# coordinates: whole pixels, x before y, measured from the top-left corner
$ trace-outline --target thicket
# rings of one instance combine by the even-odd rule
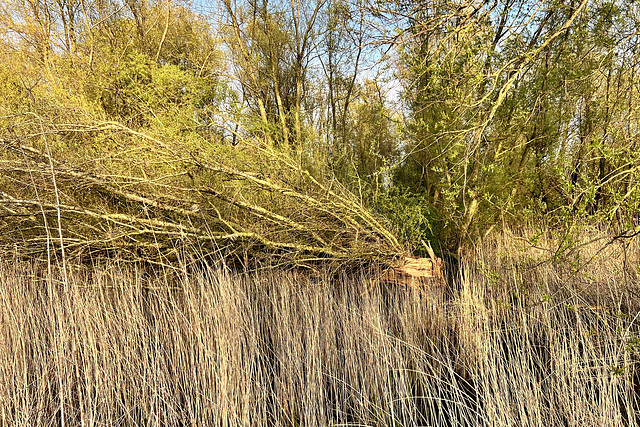
[[[510,0],[475,3],[439,1],[385,3],[332,1],[186,3],[170,1],[56,1],[10,0],[0,5],[0,137],[2,141],[2,235],[5,248],[40,254],[52,249],[91,252],[122,250],[139,258],[170,258],[183,242],[250,253],[277,252],[291,258],[370,259],[376,250],[386,260],[408,249],[420,253],[431,243],[442,253],[454,253],[497,227],[525,225],[573,230],[585,221],[613,228],[617,235],[634,236],[638,215],[638,62],[639,6],[637,2],[582,1],[565,3]]]

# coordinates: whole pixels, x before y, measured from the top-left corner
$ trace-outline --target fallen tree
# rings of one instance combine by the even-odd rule
[[[295,158],[256,138],[241,139],[234,144],[190,139],[174,135],[165,138],[137,131],[118,123],[100,123],[89,125],[32,123],[19,129],[7,129],[1,136],[0,180],[0,246],[6,251],[13,251],[24,257],[42,256],[54,252],[66,257],[97,258],[105,256],[172,267],[187,250],[201,257],[214,256],[236,259],[247,265],[265,261],[292,266],[307,266],[331,263],[342,266],[380,265],[394,269],[394,277],[430,277],[440,274],[441,266],[433,255],[422,262],[419,275],[412,273],[405,249],[382,220],[374,215],[337,181],[309,171],[302,156]]]

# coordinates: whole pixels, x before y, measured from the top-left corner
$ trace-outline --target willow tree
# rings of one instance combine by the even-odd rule
[[[422,194],[439,210],[444,234],[450,236],[454,247],[469,236],[504,221],[521,222],[523,213],[567,212],[572,215],[598,213],[609,219],[613,213],[618,214],[637,197],[635,161],[633,152],[636,127],[624,125],[625,116],[632,124],[636,118],[637,93],[629,86],[631,77],[637,75],[637,37],[636,5],[623,10],[613,2],[579,1],[568,2],[504,0],[477,3],[441,1],[403,3],[393,10],[379,12],[398,19],[397,24],[407,28],[395,42],[401,45],[404,56],[402,73],[408,105],[412,113],[412,143],[405,153],[405,160],[397,171],[396,183]]]
[[[239,2],[222,0],[224,12],[220,24],[230,53],[232,78],[239,84],[241,95],[240,115],[246,124],[248,115],[260,121],[252,127],[277,143],[289,148],[300,149],[304,141],[305,113],[304,108],[308,87],[308,73],[317,43],[319,19],[326,5],[326,0],[282,2],[256,1]]]

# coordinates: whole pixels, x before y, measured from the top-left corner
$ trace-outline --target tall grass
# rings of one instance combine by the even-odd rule
[[[69,271],[67,284],[60,274],[47,274],[47,266],[4,259],[0,264],[0,422],[5,426],[60,425],[247,425],[546,426],[634,426],[640,420],[640,372],[637,366],[640,352],[637,245],[585,245],[580,251],[583,262],[558,261],[552,242],[536,242],[542,249],[532,249],[522,238],[504,233],[488,239],[481,248],[471,252],[445,300],[423,297],[400,288],[378,288],[365,293],[367,278],[315,277],[283,271],[233,274],[222,268],[207,267],[177,275],[150,276],[143,270],[117,264]]]

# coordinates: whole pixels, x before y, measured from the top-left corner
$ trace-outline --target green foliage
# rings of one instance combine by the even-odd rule
[[[432,242],[436,237],[440,238],[444,235],[442,218],[438,218],[437,213],[423,193],[416,193],[406,189],[404,190],[394,187],[388,191],[380,193],[374,200],[374,206],[378,212],[390,220],[399,239],[404,242],[418,254],[429,256],[424,246],[426,242]],[[446,241],[438,241],[444,248],[436,247],[435,250],[448,249]]]
[[[631,14],[638,12],[636,3],[624,11],[610,2],[586,1],[582,9],[567,9],[548,1],[521,14],[509,13],[518,5],[528,7],[525,1],[499,3],[475,10],[461,10],[446,2],[404,4],[413,16],[407,31],[412,36],[404,47],[404,63],[407,68],[407,100],[413,114],[408,127],[410,144],[405,150],[406,159],[395,173],[395,183],[424,193],[437,212],[459,231],[459,244],[497,224],[522,224],[532,219],[546,217],[546,221],[561,223],[568,217],[589,218],[594,222],[616,221],[625,227],[638,212],[637,195],[637,129],[628,126],[629,120],[636,120],[638,97],[631,82],[637,73],[637,36],[631,41],[626,35],[639,29]]]
[[[102,86],[102,91],[93,94],[94,100],[100,103],[108,117],[125,122],[129,125],[139,127],[175,127],[182,130],[212,126],[217,105],[221,103],[226,94],[223,86],[213,79],[199,76],[174,64],[160,65],[144,54],[133,52],[122,61],[110,75],[99,74],[96,79]]]

